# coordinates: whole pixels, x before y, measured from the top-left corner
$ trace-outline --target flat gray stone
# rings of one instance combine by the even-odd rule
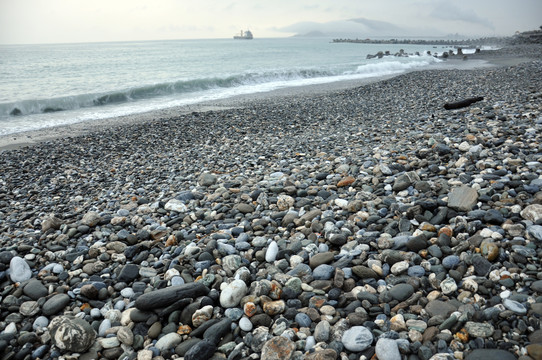
[[[516,360],[515,355],[507,351],[498,349],[476,349],[466,356],[465,360]]]
[[[402,358],[398,348],[397,341],[393,339],[384,338],[380,338],[377,342],[375,349],[375,352],[379,360],[401,360]]]
[[[202,173],[198,179],[198,183],[202,186],[204,186],[206,187],[214,185],[217,181],[218,179],[216,175],[208,173]]]
[[[48,295],[48,291],[46,287],[39,280],[35,279],[32,279],[24,286],[23,291],[24,294],[29,297],[33,300],[39,300],[39,299]]]
[[[414,288],[411,284],[401,283],[403,284],[398,284],[392,287],[389,291],[390,294],[393,298],[394,299],[398,301],[403,301],[409,298],[414,292]]]
[[[538,225],[532,225],[527,228],[527,233],[530,238],[539,242],[542,242],[542,226]]]
[[[373,336],[371,332],[368,328],[361,326],[354,326],[344,332],[341,340],[345,348],[350,351],[355,352],[360,352],[370,347],[373,341]]]
[[[453,209],[457,211],[466,212],[470,211],[476,203],[478,198],[477,190],[463,184],[462,186],[454,189],[449,193],[448,198],[448,207]]]
[[[42,307],[42,313],[47,316],[54,315],[58,313],[64,309],[70,301],[69,295],[65,294],[56,294],[46,301]]]
[[[470,321],[469,321],[465,324],[465,328],[471,337],[489,338],[494,332],[495,330],[493,326],[491,324],[487,323],[481,323]]]
[[[418,175],[413,171],[411,171],[404,174],[398,176],[395,180],[393,186],[393,191],[401,191],[406,189],[410,186],[415,184],[420,181],[420,179]]]
[[[441,316],[444,318],[450,317],[449,316],[458,309],[450,303],[439,300],[433,300],[428,303],[425,308],[427,312],[431,317],[436,316]]]

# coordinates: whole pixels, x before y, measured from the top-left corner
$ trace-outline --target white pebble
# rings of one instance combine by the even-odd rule
[[[248,332],[252,330],[253,326],[250,320],[246,317],[242,317],[239,322],[239,326],[243,331]]]
[[[272,241],[269,245],[265,255],[265,260],[270,263],[275,261],[277,255],[279,250],[278,247],[277,243],[274,241]]]

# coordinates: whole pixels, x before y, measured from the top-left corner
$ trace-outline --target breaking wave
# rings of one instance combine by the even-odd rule
[[[304,84],[330,82],[339,80],[375,77],[400,73],[416,67],[423,67],[439,60],[429,56],[414,56],[409,58],[393,59],[376,59],[368,60],[363,64],[350,64],[334,68],[309,68],[274,70],[262,72],[250,72],[221,77],[184,80],[148,85],[127,89],[98,93],[84,94],[54,98],[25,100],[0,104],[0,118],[16,116],[49,113],[70,110],[120,104],[163,97],[203,92],[209,90],[232,89],[247,86],[269,85],[275,83],[279,83],[283,86],[294,86]]]

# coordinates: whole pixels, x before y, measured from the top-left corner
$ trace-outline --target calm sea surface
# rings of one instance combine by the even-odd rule
[[[258,39],[240,40],[227,39],[97,43],[41,45],[20,45],[0,46],[0,135],[83,121],[101,119],[196,103],[239,95],[273,90],[288,87],[383,76],[402,72],[417,67],[427,67],[439,60],[423,54],[428,50],[441,53],[448,49],[442,47],[407,45],[374,45],[343,43],[333,43],[328,39],[317,38]],[[423,56],[393,57],[367,60],[366,55],[388,50],[393,54],[401,49],[412,54],[419,52]]]

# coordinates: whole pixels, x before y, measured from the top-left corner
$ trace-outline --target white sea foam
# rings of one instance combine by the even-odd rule
[[[440,60],[428,55],[404,57],[387,56],[381,59],[366,59],[367,54],[388,50],[393,53],[404,47],[406,53],[426,53],[424,48],[408,45],[397,45],[397,49],[387,46],[352,44],[334,44],[321,39],[267,39],[244,43],[225,40],[92,44],[11,47],[3,47],[0,52],[0,60],[10,76],[0,79],[0,135],[91,120],[97,120],[226,98],[240,95],[270,91],[283,88],[386,76],[424,67]],[[26,62],[24,67],[19,66],[20,61]]]

